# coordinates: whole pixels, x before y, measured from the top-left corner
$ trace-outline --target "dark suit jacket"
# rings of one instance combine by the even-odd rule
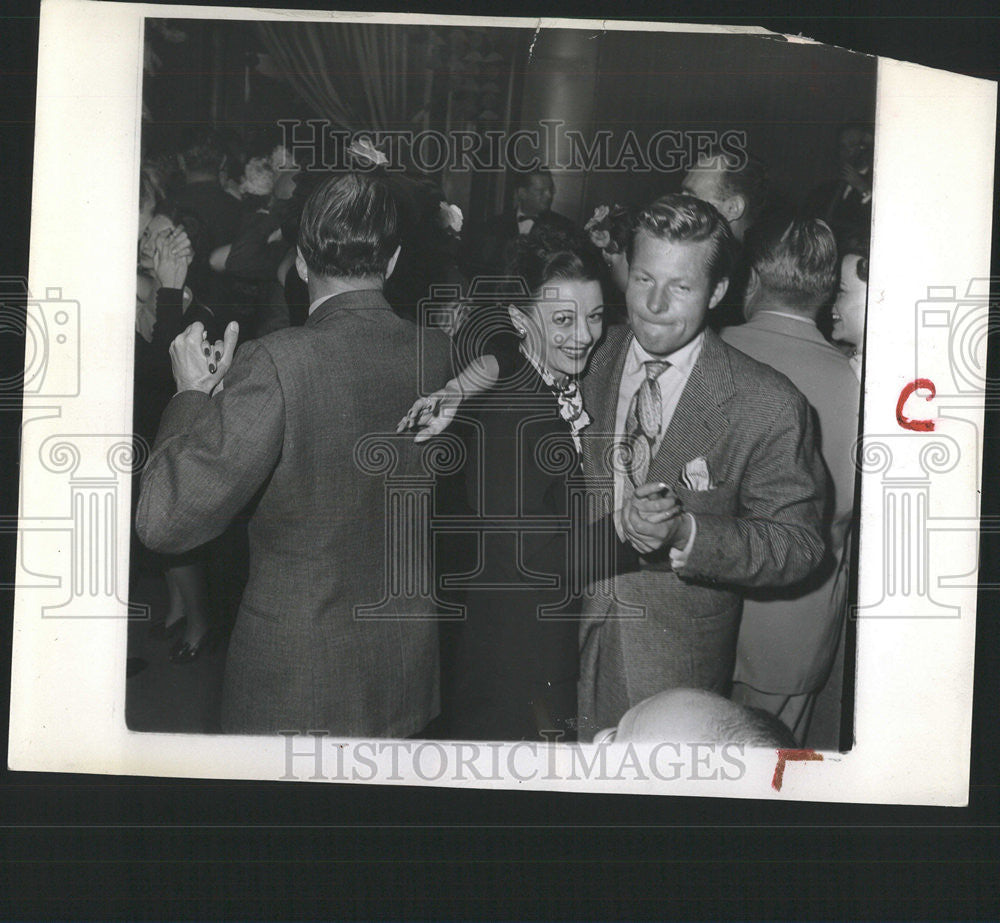
[[[743,587],[777,586],[802,579],[821,562],[825,549],[821,532],[825,478],[807,401],[784,376],[724,344],[712,331],[706,330],[703,348],[679,400],[669,428],[649,467],[648,480],[668,483],[697,521],[696,537],[684,566],[673,572],[668,551],[646,559],[641,570],[606,581],[592,608],[593,618],[581,626],[580,736],[617,723],[627,709],[656,692],[673,687],[697,687],[724,691],[731,678]],[[597,484],[609,484],[619,386],[632,333],[626,328],[611,328],[595,354],[583,383],[585,403],[594,420],[584,439],[584,472]],[[707,490],[689,490],[678,481],[686,465],[699,457],[705,460],[715,486]]]
[[[435,331],[423,332],[394,314],[380,292],[346,292],[319,305],[302,328],[288,328],[242,346],[220,392],[212,397],[191,390],[176,395],[165,412],[155,447],[143,475],[137,523],[140,538],[156,551],[179,552],[215,537],[250,500],[256,501],[249,524],[250,572],[229,648],[223,702],[224,731],[258,733],[314,729],[347,736],[407,736],[421,729],[438,711],[437,637],[431,600],[418,600],[394,618],[358,619],[354,607],[378,604],[385,597],[386,478],[361,470],[354,456],[359,439],[369,434],[391,433],[419,385],[418,376],[443,383],[448,371],[448,342]],[[420,447],[401,440],[396,475],[421,474]]]
[[[520,236],[515,212],[511,210],[492,217],[480,225],[471,227],[465,238],[460,256],[460,268],[470,280],[478,276],[503,275],[507,263],[506,254],[508,244]],[[547,225],[569,232],[573,231],[575,225],[571,220],[556,212],[550,211],[537,216],[534,227]]]

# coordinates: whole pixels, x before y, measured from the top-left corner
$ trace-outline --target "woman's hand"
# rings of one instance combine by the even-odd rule
[[[418,398],[397,426],[397,433],[416,428],[414,442],[418,443],[426,441],[442,432],[451,424],[461,404],[463,395],[454,379],[442,389],[422,398]]]
[[[209,344],[207,332],[201,322],[195,322],[173,340],[169,349],[173,373],[178,392],[186,390],[197,390],[210,395],[221,382],[231,365],[238,337],[239,325],[232,321],[225,330],[224,339],[213,344]]]
[[[153,258],[153,271],[160,288],[182,289],[193,257],[193,249],[187,234],[183,228],[176,227],[168,231],[164,231],[158,238],[155,244]]]

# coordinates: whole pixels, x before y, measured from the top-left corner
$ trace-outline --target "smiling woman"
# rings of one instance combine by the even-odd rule
[[[582,525],[573,521],[569,496],[571,480],[580,473],[580,432],[589,422],[576,381],[603,333],[602,262],[583,240],[541,227],[519,240],[509,256],[508,275],[519,279],[531,296],[508,306],[510,332],[490,340],[500,366],[500,379],[490,391],[466,402],[456,423],[468,449],[464,512],[481,526],[482,538],[477,560],[465,562],[476,578],[463,597],[467,615],[456,640],[454,661],[444,665],[444,674],[454,679],[444,687],[442,734],[451,738],[508,740],[553,738],[575,740],[578,612],[572,588],[576,586],[573,532]],[[545,616],[559,608],[559,619]]]

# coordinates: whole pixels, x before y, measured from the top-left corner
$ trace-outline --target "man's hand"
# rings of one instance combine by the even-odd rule
[[[442,432],[450,425],[457,413],[463,397],[462,393],[453,380],[444,388],[416,401],[397,426],[397,433],[410,429],[417,429],[413,442],[423,442]]]
[[[238,337],[239,325],[233,321],[225,328],[224,339],[210,345],[204,326],[199,322],[195,322],[173,340],[169,350],[177,391],[198,390],[210,395],[220,383],[231,365]]]
[[[159,234],[154,247],[153,264],[153,271],[157,279],[158,287],[176,289],[183,288],[188,269],[193,259],[193,248],[185,230],[179,226]]]
[[[685,546],[690,536],[690,523],[677,496],[664,483],[649,483],[636,488],[635,492],[626,502],[622,510],[622,528],[627,539],[641,554],[651,554],[665,547],[681,549]]]
[[[857,168],[850,164],[844,164],[841,169],[841,179],[863,196],[872,192],[872,183],[870,175],[862,174]]]

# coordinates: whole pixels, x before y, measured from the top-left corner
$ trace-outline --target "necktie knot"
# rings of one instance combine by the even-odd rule
[[[655,381],[666,369],[670,367],[670,362],[663,360],[652,360],[644,362],[646,379],[649,381]]]

